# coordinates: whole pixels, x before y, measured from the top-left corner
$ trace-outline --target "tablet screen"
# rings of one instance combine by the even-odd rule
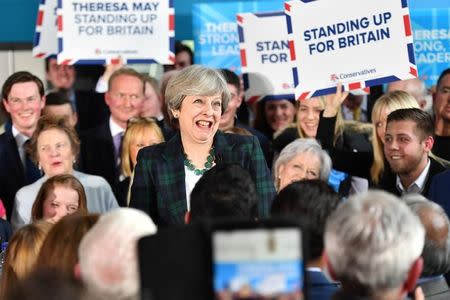
[[[303,294],[304,279],[303,268],[303,260],[300,228],[265,228],[230,230],[220,230],[214,231],[212,238],[214,289],[216,299],[276,299],[291,300],[304,299]]]

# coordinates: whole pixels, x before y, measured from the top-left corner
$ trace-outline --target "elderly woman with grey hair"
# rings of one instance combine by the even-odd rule
[[[273,171],[275,185],[278,191],[279,191],[292,182],[307,179],[319,179],[327,182],[331,171],[332,165],[330,157],[315,139],[309,138],[305,138],[301,139],[297,139],[286,146],[281,152],[274,164]]]
[[[205,172],[217,164],[237,163],[249,172],[255,184],[259,198],[257,218],[268,216],[272,199],[275,193],[269,170],[256,137],[227,134],[218,131],[221,116],[226,110],[230,96],[226,82],[220,71],[195,65],[184,69],[169,80],[165,94],[170,119],[179,124],[179,132],[167,142],[142,149],[139,153],[131,190],[130,207],[138,208],[148,213],[157,225],[183,224],[185,215],[190,207],[190,194],[196,183]]]

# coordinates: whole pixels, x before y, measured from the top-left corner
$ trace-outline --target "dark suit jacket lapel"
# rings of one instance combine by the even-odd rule
[[[178,133],[168,141],[161,154],[164,160],[165,164],[160,166],[158,175],[161,179],[160,182],[165,184],[161,185],[161,189],[162,195],[167,195],[167,199],[163,199],[174,223],[182,224],[184,219],[184,215],[187,210],[185,178],[183,154],[180,134]]]
[[[25,185],[25,172],[17,147],[16,141],[11,131],[7,131],[8,143],[7,152],[7,156],[6,154],[8,166],[4,166],[6,171],[7,169],[9,173],[10,172],[14,172],[15,173],[10,175],[15,178],[20,179],[19,185],[21,186]]]

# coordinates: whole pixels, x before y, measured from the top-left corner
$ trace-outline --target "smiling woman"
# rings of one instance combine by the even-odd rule
[[[218,130],[221,116],[227,107],[230,97],[227,85],[221,73],[217,70],[194,65],[184,69],[170,80],[165,91],[165,96],[168,106],[169,115],[172,121],[179,124],[180,131],[167,142],[142,149],[139,153],[131,193],[130,206],[140,209],[148,213],[156,224],[161,225],[179,224],[183,223],[185,213],[190,210],[190,194],[196,183],[205,171],[218,164],[237,163],[249,171],[256,185],[256,189],[259,195],[258,216],[267,216],[273,196],[275,192],[268,168],[256,137],[243,136],[223,133]]]
[[[65,119],[48,116],[43,116],[38,122],[37,127],[33,134],[28,145],[28,151],[33,160],[38,164],[40,170],[44,173],[43,177],[32,184],[23,187],[16,193],[14,206],[11,223],[14,229],[16,229],[31,221],[31,214],[32,206],[40,188],[48,178],[56,175],[67,174],[72,175],[81,182],[86,193],[87,197],[87,207],[90,212],[99,213],[106,212],[118,206],[117,202],[108,183],[102,177],[85,174],[74,170],[73,165],[78,154],[80,142],[74,129],[68,125]]]

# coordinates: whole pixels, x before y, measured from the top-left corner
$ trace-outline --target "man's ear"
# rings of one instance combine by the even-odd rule
[[[105,91],[104,97],[105,103],[107,104],[108,108],[111,102],[111,95],[109,91],[107,91],[106,93]]]
[[[185,214],[184,219],[185,224],[189,224],[191,220],[191,215],[189,211],[188,210]]]
[[[334,281],[337,281],[336,275],[334,270],[330,262],[327,254],[325,250],[324,249],[322,257],[324,264],[327,269],[328,273]]]
[[[80,264],[78,263],[76,263],[74,267],[74,277],[79,280],[81,280],[81,275]]]
[[[434,138],[431,136],[427,136],[429,137],[426,137],[424,141],[425,149],[428,153],[429,152],[432,150],[434,143]]]
[[[405,292],[409,292],[413,291],[416,285],[417,280],[420,276],[422,272],[423,268],[423,258],[419,257],[413,264],[409,271],[408,276],[403,286]]]

